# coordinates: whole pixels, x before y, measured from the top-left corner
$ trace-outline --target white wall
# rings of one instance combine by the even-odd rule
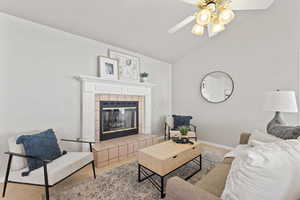
[[[181,82],[173,81],[173,112],[194,115],[194,123],[198,126],[200,139],[216,143],[230,145],[234,145],[238,142],[239,134],[243,131],[250,131],[254,129],[264,129],[273,116],[273,113],[263,112],[264,92],[278,89],[285,90],[293,90],[298,91],[299,67],[298,61],[299,55],[300,25],[297,21],[300,15],[297,10],[300,6],[300,1],[278,1],[267,11],[238,12],[235,21],[228,27],[227,31],[212,39],[203,46],[194,50],[188,55],[182,59],[173,66],[173,80],[181,80]],[[225,71],[231,75],[235,83],[235,90],[232,97],[224,103],[218,104],[209,104],[201,98],[200,91],[200,83],[205,74],[216,70]],[[294,114],[285,114],[284,116],[290,124],[297,124],[298,115]]]
[[[97,56],[101,55],[107,56],[108,48],[125,51],[106,44],[80,37],[21,19],[0,13],[0,109],[0,152],[1,172],[3,173],[6,162],[3,152],[8,150],[6,141],[9,136],[22,131],[50,128],[56,128],[60,137],[76,138],[80,136],[80,83],[72,77],[76,75],[97,75]],[[150,73],[149,81],[158,85],[153,90],[153,108],[152,113],[153,117],[152,124],[153,133],[158,134],[162,134],[163,130],[163,117],[170,113],[171,97],[171,65],[145,56],[129,52],[141,58],[141,72],[145,71]]]

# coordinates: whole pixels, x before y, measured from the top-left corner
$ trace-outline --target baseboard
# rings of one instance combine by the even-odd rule
[[[210,145],[222,148],[230,150],[235,149],[233,147],[225,145],[219,144],[214,143],[202,140],[199,140],[199,142]]]
[[[164,140],[164,136],[158,136],[159,141],[160,140]]]

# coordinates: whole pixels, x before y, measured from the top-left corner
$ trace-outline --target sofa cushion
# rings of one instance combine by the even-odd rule
[[[275,142],[283,140],[279,138],[262,131],[258,130],[254,130],[254,132],[253,130],[249,139],[249,143],[251,143],[252,140],[254,140],[266,143],[270,143]]]
[[[176,115],[172,115],[172,116],[174,120],[174,127],[173,127],[175,130],[179,128],[181,126],[190,126],[190,120],[193,118],[190,116],[186,116]]]
[[[58,158],[47,165],[48,173],[49,185],[53,185],[74,172],[91,162],[93,159],[93,154],[89,152],[68,152],[68,153]],[[15,181],[25,183],[37,184],[42,185],[45,183],[44,180],[44,176],[43,167],[40,168],[35,170],[31,172],[29,176],[24,177],[20,174],[28,169],[24,169],[20,171],[15,171],[10,173],[9,178],[10,181]]]
[[[191,200],[221,200],[218,197],[200,188],[195,187],[195,186],[188,182],[178,177],[172,177],[167,181],[166,196],[166,200],[184,200],[182,199]]]
[[[52,129],[50,129],[43,132],[37,134],[31,135],[23,135],[18,138],[16,142],[18,144],[23,144],[26,156],[27,155],[34,156],[44,160],[51,160],[51,161],[61,156],[61,151],[57,141],[56,135]],[[24,172],[23,175],[26,176],[33,170],[40,168],[43,164],[41,161],[33,159],[27,159],[28,166],[29,170],[28,173]]]
[[[196,182],[196,187],[200,188],[208,192],[209,192],[218,197],[220,197],[224,189],[228,173],[229,173],[231,165],[230,164],[226,164],[222,163],[217,165],[216,166],[212,171],[211,171],[202,179],[197,183]]]

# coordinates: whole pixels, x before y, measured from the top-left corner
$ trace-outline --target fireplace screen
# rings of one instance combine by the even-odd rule
[[[138,102],[134,101],[100,101],[100,117],[101,121],[100,126],[100,140],[105,140],[114,138],[119,137],[126,136],[138,133]]]

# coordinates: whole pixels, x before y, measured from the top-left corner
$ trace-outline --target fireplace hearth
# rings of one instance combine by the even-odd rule
[[[100,101],[100,137],[99,137],[101,141],[107,140],[120,137],[138,134],[139,130],[139,101]]]

